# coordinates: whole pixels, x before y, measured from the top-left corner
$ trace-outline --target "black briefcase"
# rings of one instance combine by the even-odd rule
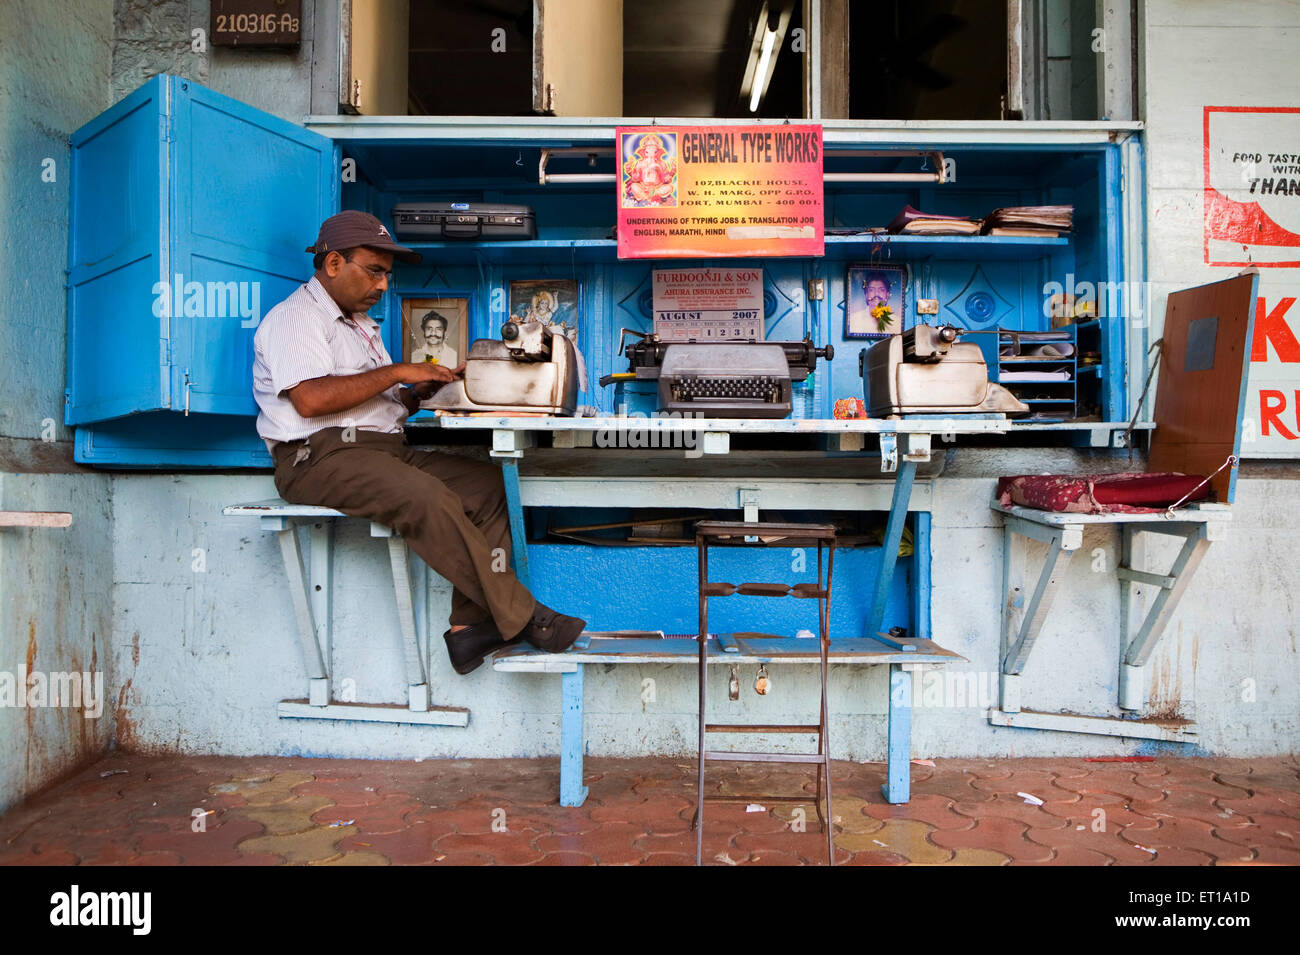
[[[436,203],[404,203],[394,206],[392,213],[396,236],[412,239],[529,240],[536,238],[536,221],[532,207],[521,205],[475,203],[440,202]]]

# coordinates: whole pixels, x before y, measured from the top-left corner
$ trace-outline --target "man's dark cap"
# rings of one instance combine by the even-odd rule
[[[411,264],[419,264],[422,260],[421,254],[396,243],[389,231],[377,217],[358,210],[345,210],[325,220],[321,225],[315,245],[307,247],[306,252],[316,254],[362,247],[393,254],[396,259]]]

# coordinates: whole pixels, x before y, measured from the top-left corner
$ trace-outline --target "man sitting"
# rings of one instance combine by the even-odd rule
[[[463,365],[453,368],[437,363],[393,363],[368,312],[386,291],[394,257],[416,265],[421,255],[397,244],[377,217],[347,210],[324,221],[313,247],[315,276],[267,313],[254,335],[254,394],[260,409],[256,427],[274,456],[276,489],[287,502],[326,506],[387,525],[400,534],[424,561],[453,585],[450,628],[444,635],[452,665],[462,675],[474,670],[487,654],[521,638],[548,652],[565,651],[580,635],[586,622],[541,605],[509,569],[510,533],[501,471],[492,464],[410,448],[404,435],[404,420],[442,385],[463,375]]]

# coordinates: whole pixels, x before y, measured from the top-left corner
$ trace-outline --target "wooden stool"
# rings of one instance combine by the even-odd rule
[[[696,524],[699,582],[698,683],[699,698],[698,799],[693,826],[697,832],[697,865],[702,864],[703,809],[706,798],[716,801],[748,801],[754,798],[784,802],[804,802],[805,796],[704,796],[704,766],[706,760],[811,763],[817,765],[816,810],[826,837],[829,864],[834,865],[828,727],[827,683],[829,632],[829,605],[836,533],[832,525],[779,523],[703,521]],[[739,724],[711,724],[706,722],[706,672],[708,656],[708,598],[734,594],[815,599],[819,602],[820,715],[818,724],[771,725]],[[713,546],[777,545],[795,546],[804,541],[817,543],[817,582],[790,585],[775,583],[744,583],[736,585],[708,580],[708,547]],[[706,733],[815,733],[818,737],[816,754],[795,754],[706,750]],[[822,584],[823,547],[827,547],[826,578]],[[825,815],[822,811],[823,772],[825,776]]]

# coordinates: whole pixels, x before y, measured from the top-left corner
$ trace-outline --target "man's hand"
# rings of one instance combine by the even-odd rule
[[[413,391],[422,388],[427,389],[423,397],[428,397],[442,385],[463,376],[465,366],[464,362],[455,369],[429,362],[420,363],[398,363],[393,366],[398,369],[399,379],[402,383],[414,386]]]
[[[418,368],[437,369],[440,373],[436,377],[417,382],[413,384],[402,392],[402,398],[410,413],[414,414],[421,402],[431,397],[445,384],[462,377],[465,367],[464,363],[453,369],[429,363],[413,363]]]

